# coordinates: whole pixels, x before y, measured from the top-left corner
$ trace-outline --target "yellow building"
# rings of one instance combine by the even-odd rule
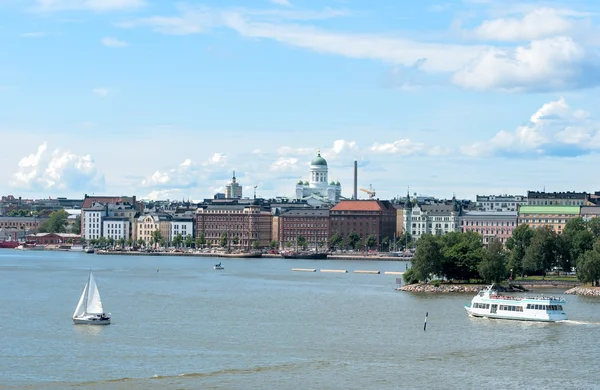
[[[144,214],[139,217],[136,222],[136,241],[143,240],[149,246],[152,242],[152,235],[154,231],[159,231],[162,237],[165,241],[169,241],[170,223],[172,218],[169,214],[157,213],[151,214]]]
[[[578,218],[580,215],[580,206],[534,206],[520,206],[518,213],[518,224],[527,224],[533,229],[545,226],[550,226],[556,234],[561,234],[567,222],[571,219]]]

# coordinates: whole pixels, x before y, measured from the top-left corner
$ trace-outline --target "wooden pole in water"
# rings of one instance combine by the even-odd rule
[[[426,331],[427,321],[428,316],[428,312],[426,312],[426,314],[424,324],[424,331]]]

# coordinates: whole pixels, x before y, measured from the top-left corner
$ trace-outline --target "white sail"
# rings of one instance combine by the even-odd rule
[[[81,317],[85,312],[85,297],[88,286],[88,284],[86,284],[83,290],[82,294],[80,298],[77,306],[73,315],[74,319],[76,317]]]
[[[103,314],[103,309],[98,289],[92,274],[90,270],[88,286],[88,290],[86,308],[86,313],[91,314]]]

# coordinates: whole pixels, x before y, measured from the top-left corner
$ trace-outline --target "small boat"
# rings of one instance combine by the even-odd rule
[[[283,258],[290,259],[301,259],[322,260],[327,259],[327,253],[323,252],[282,252],[281,255]]]
[[[553,322],[567,320],[568,318],[561,305],[565,303],[564,298],[552,296],[524,297],[505,295],[500,295],[492,285],[482,290],[472,299],[471,305],[465,305],[465,308],[469,315],[475,317],[484,317],[498,319],[505,319],[527,321]]]
[[[111,320],[110,313],[104,313],[98,288],[92,273],[90,269],[88,280],[85,286],[77,306],[73,315],[73,320],[74,324],[101,325],[109,325]]]
[[[221,263],[217,263],[219,264],[215,264],[213,268],[215,269],[213,270],[223,270],[224,268]]]
[[[0,248],[14,249],[21,245],[18,241],[14,241],[8,240],[6,241],[0,241]]]
[[[92,247],[85,247],[84,252],[89,254],[93,254],[94,252],[94,248]]]

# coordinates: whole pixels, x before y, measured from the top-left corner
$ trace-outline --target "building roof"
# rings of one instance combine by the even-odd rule
[[[463,218],[473,218],[484,219],[505,218],[517,218],[517,211],[465,211],[461,214]]]
[[[385,205],[381,201],[377,200],[342,200],[330,210],[335,211],[381,211],[386,209]]]
[[[596,206],[583,206],[585,207],[581,207],[580,214],[583,215],[600,215],[600,207]]]
[[[527,206],[521,206],[518,211],[520,215],[523,214],[569,214],[573,215],[574,214],[579,215],[581,207],[579,206],[553,206],[555,205],[547,206],[541,206],[529,205]]]
[[[528,191],[528,198],[533,199],[588,199],[589,194],[585,192],[570,192],[572,191],[564,192],[548,192]]]
[[[329,209],[323,209],[305,208],[303,209],[294,209],[285,211],[280,215],[283,217],[329,217]]]
[[[326,161],[321,155],[319,150],[318,153],[316,157],[311,161],[311,165],[322,166],[327,166],[327,162]]]
[[[430,215],[447,215],[451,213],[456,211],[454,204],[444,204],[438,203],[436,204],[423,204],[419,206],[421,210],[425,212]]]
[[[63,238],[79,238],[80,236],[79,234],[67,233],[36,233],[28,235],[28,237],[37,237],[35,238],[44,237],[50,235],[54,235],[59,236]]]

